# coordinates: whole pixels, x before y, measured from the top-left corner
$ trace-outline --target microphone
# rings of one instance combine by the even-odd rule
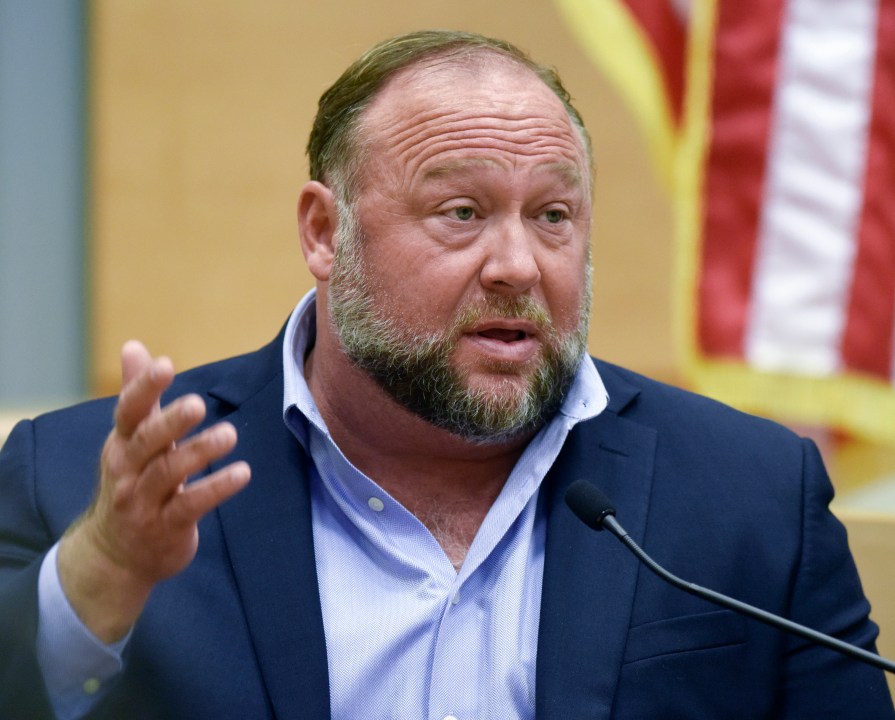
[[[861,648],[717,592],[684,580],[672,574],[657,563],[641,548],[633,540],[615,518],[615,510],[611,503],[597,487],[583,479],[578,479],[568,489],[565,496],[566,503],[577,517],[589,527],[597,531],[608,530],[620,540],[630,551],[654,573],[672,585],[691,594],[732,610],[787,632],[794,634],[895,674],[895,662]]]

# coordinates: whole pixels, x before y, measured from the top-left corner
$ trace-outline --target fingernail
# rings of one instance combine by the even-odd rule
[[[214,431],[214,441],[219,445],[225,445],[235,440],[235,430],[229,425],[218,425]]]
[[[250,466],[246,463],[242,461],[239,461],[232,466],[232,476],[235,481],[240,482],[246,482],[250,479],[251,473]]]

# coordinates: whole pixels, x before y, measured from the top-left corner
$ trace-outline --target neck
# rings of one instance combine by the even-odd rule
[[[460,565],[478,529],[530,438],[525,437],[506,443],[484,444],[469,441],[434,426],[399,405],[367,374],[353,365],[340,349],[334,353],[319,345],[322,333],[318,333],[318,345],[305,361],[305,375],[313,397],[334,441],[353,465],[376,482],[429,528],[456,567]]]

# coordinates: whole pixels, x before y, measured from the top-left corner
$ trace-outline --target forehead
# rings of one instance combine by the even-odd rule
[[[576,176],[586,183],[588,172],[584,144],[560,99],[530,69],[498,55],[488,54],[463,59],[449,58],[431,60],[400,71],[386,83],[365,111],[361,125],[361,136],[370,164],[390,165],[399,169],[404,178],[433,177],[452,168],[477,164],[511,165],[515,168],[528,166],[533,170],[548,168],[567,176]]]

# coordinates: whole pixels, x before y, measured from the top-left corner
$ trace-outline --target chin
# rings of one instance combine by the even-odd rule
[[[527,392],[531,384],[532,378],[532,373],[523,371],[519,367],[511,370],[504,369],[488,372],[477,372],[467,377],[464,386],[468,392],[485,395],[494,399],[516,397],[520,396]]]
[[[540,355],[524,361],[489,358],[478,358],[473,362],[456,364],[455,369],[462,376],[469,378],[479,378],[487,381],[509,381],[517,379],[526,383],[534,376],[543,360]]]

